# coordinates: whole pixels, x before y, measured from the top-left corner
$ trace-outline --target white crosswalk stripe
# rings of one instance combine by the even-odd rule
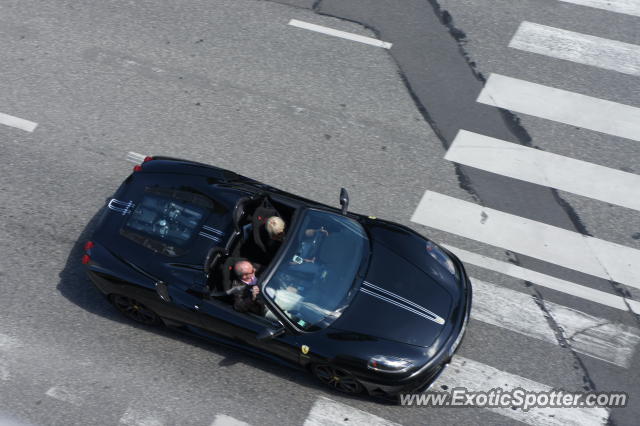
[[[211,426],[250,426],[248,423],[238,420],[232,417],[227,415],[220,414],[218,415],[217,415],[214,421]]]
[[[492,367],[460,356],[455,356],[451,364],[431,388],[436,391],[440,386],[445,385],[448,389],[459,388],[466,388],[471,391],[482,391],[486,392],[492,389],[499,388],[506,392],[519,388],[535,392],[550,392],[552,387]],[[536,425],[573,425],[580,426],[605,424],[608,420],[608,411],[603,408],[533,408],[526,412],[520,409],[500,408],[486,408],[502,415],[527,424]]]
[[[163,410],[152,410],[138,406],[139,405],[131,404],[126,410],[122,417],[120,418],[119,423],[129,426],[164,426],[167,424]]]
[[[564,331],[564,337],[575,351],[621,367],[628,367],[636,346],[640,340],[640,332],[636,328],[616,323],[556,304],[546,300],[545,305],[553,318]],[[559,344],[558,340],[539,306],[532,296],[472,278],[473,290],[473,299],[472,318],[492,325],[510,330],[529,337],[555,344]]]
[[[412,217],[411,221],[427,226],[499,247],[605,279],[610,279],[634,288],[640,288],[640,251],[629,247],[563,229],[433,192],[426,191]]]
[[[640,0],[559,0],[561,1],[594,8],[635,16],[640,16]]]
[[[413,222],[518,253],[631,287],[640,288],[640,250],[574,232],[427,190],[411,218]],[[640,185],[640,176],[572,158],[538,150],[461,129],[445,156],[447,160],[511,178],[557,189],[592,199],[640,211],[640,197],[635,196]],[[578,353],[624,368],[628,368],[640,339],[640,329],[591,315],[545,299],[545,313],[531,295],[472,278],[474,293],[472,318],[528,337],[557,345],[558,337],[549,324],[552,319],[559,327],[565,341]],[[511,111],[640,142],[640,108],[497,74],[491,74],[477,99],[481,103]],[[512,48],[633,76],[640,76],[640,46],[530,22],[522,22],[508,45]],[[571,282],[464,250],[444,245],[466,263],[507,275],[598,304],[640,314],[640,302]],[[493,388],[508,390],[519,387],[532,391],[552,390],[548,386],[457,355],[451,365],[431,388],[436,391],[439,385],[486,391]],[[605,424],[608,420],[608,411],[604,409],[542,409],[528,410],[490,409],[511,419],[530,424]],[[640,0],[561,0],[566,2],[640,17]]]
[[[640,315],[640,302],[629,299],[574,283],[512,264],[474,253],[448,245],[443,244],[444,247],[451,251],[465,263],[473,265],[536,284],[536,285],[544,287],[576,297],[624,311],[631,311]]]
[[[337,402],[325,397],[320,397],[315,402],[304,423],[304,426],[360,425],[377,426],[387,425],[388,426],[399,426],[398,424],[388,420],[352,407],[348,405]]]
[[[477,100],[478,102],[501,108],[596,131],[633,140],[640,141],[640,108],[635,107],[542,85],[497,74],[491,74],[488,79]]]
[[[449,148],[445,157],[447,160],[510,177],[558,189],[631,209],[640,210],[640,197],[632,195],[640,189],[640,175],[621,171],[555,154],[467,131],[461,130]]]
[[[509,47],[517,49],[605,69],[611,70],[635,76],[640,76],[640,46],[636,45],[575,32],[525,21],[520,26],[510,42]]]
[[[53,386],[46,391],[46,395],[55,399],[66,402],[78,406],[82,406],[84,402],[82,397],[74,391],[68,387],[64,386]]]

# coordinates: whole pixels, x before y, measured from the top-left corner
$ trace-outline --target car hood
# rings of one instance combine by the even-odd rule
[[[416,266],[398,253],[377,241],[374,235],[369,269],[357,293],[353,298],[349,306],[333,324],[331,328],[363,334],[394,341],[424,347],[432,346],[445,327],[452,309],[452,296],[445,287],[420,268]]]

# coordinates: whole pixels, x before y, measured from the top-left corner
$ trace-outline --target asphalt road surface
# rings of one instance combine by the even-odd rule
[[[636,0],[432,0],[295,0],[265,1],[1,0],[0,5],[0,296],[0,425],[100,425],[499,424],[636,424],[639,413],[640,259],[640,3]],[[134,165],[124,160],[128,152],[175,156],[214,164],[335,206],[341,185],[350,189],[351,210],[403,223],[454,249],[465,262],[474,281],[475,296],[472,319],[459,355],[431,390],[463,386],[473,390],[508,389],[628,392],[628,408],[577,408],[515,409],[404,407],[336,394],[318,385],[313,378],[219,346],[159,329],[140,327],[120,317],[89,283],[78,261],[95,215]],[[292,19],[390,43],[377,46],[288,25]]]

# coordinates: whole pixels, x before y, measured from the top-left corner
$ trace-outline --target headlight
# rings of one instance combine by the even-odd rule
[[[409,369],[413,364],[408,360],[391,356],[378,355],[371,358],[368,363],[368,368],[376,371],[389,372],[403,372]]]
[[[434,259],[449,271],[452,275],[457,276],[457,272],[454,263],[446,253],[436,245],[430,241],[427,241],[426,245],[426,249],[430,256]]]

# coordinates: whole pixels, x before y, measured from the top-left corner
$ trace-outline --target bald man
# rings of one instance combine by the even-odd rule
[[[264,315],[265,307],[264,302],[260,296],[260,289],[257,283],[257,276],[256,278],[257,266],[248,261],[242,260],[235,263],[234,267],[234,271],[237,277],[232,284],[232,291],[234,295],[234,309],[240,312],[251,312],[258,315]]]

